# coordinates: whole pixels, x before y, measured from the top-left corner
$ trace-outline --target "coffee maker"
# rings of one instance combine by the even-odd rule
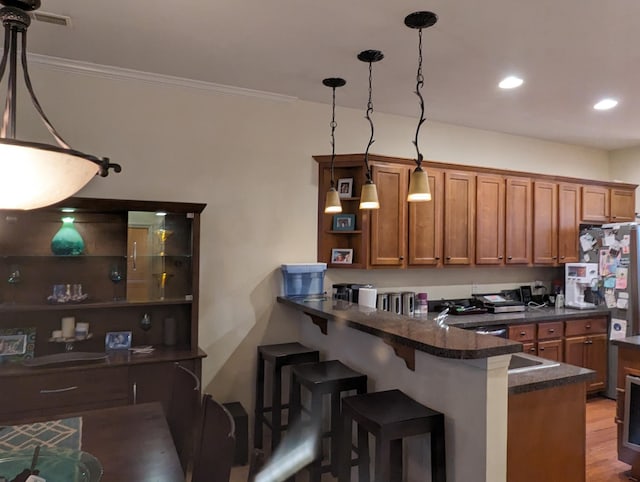
[[[585,300],[585,291],[591,292],[592,288],[597,287],[598,279],[598,263],[565,263],[565,286],[566,290],[565,301],[565,305],[570,308],[579,309],[591,309],[595,307],[595,304]]]

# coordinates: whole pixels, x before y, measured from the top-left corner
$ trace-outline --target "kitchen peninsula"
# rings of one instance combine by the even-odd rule
[[[545,369],[508,374],[511,355],[522,351],[522,343],[438,324],[432,319],[414,319],[342,301],[321,298],[314,300],[297,300],[279,297],[278,301],[309,316],[313,324],[305,317],[301,318],[301,342],[320,349],[324,359],[339,359],[354,369],[369,375],[369,391],[398,388],[422,403],[445,414],[448,481],[506,481],[509,468],[509,480],[523,480],[514,475],[537,463],[530,459],[526,466],[508,467],[507,459],[525,451],[507,439],[511,429],[527,430],[524,424],[548,413],[552,406],[543,404],[529,421],[511,412],[512,404],[515,410],[526,409],[528,402],[538,394],[545,398],[550,393],[560,394],[562,410],[556,412],[560,419],[555,423],[570,424],[573,439],[582,451],[550,434],[545,441],[545,445],[564,444],[558,447],[577,455],[564,458],[564,466],[570,465],[571,478],[562,480],[584,480],[584,422],[585,384],[594,374],[590,370],[560,363]],[[424,442],[412,441],[407,448],[409,481],[418,480],[417,474],[428,472],[428,461],[420,455],[425,452]],[[571,421],[561,418],[573,413]],[[547,475],[554,469],[545,467]]]

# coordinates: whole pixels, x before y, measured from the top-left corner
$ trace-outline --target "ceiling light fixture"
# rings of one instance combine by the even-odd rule
[[[519,87],[523,84],[524,80],[520,78],[515,76],[509,76],[505,78],[498,84],[501,89],[511,89]]]
[[[603,99],[594,105],[593,108],[596,110],[608,110],[613,108],[617,106],[618,102],[617,100],[609,98],[605,98],[607,99]]]
[[[335,156],[335,129],[337,125],[335,118],[335,100],[336,88],[344,86],[347,82],[341,78],[326,78],[322,81],[324,85],[332,88],[332,119],[330,124],[331,130],[331,140],[332,152],[330,166],[330,188],[326,195],[325,208],[324,213],[342,213],[342,208],[340,198],[335,186],[334,168]]]
[[[406,26],[413,29],[418,29],[418,66],[416,76],[416,90],[415,92],[419,99],[420,111],[420,115],[413,142],[417,152],[416,167],[410,177],[409,189],[407,199],[408,202],[424,202],[431,201],[432,198],[430,190],[428,175],[422,168],[421,164],[423,160],[423,156],[419,148],[419,132],[422,125],[426,120],[424,116],[424,99],[422,95],[421,90],[424,84],[424,78],[422,72],[422,64],[423,60],[422,51],[422,30],[431,26],[437,22],[437,17],[434,13],[427,11],[415,12],[405,17],[404,21]]]
[[[27,12],[39,9],[41,0],[0,0],[0,4],[5,5],[0,10],[0,17],[5,29],[4,48],[0,66],[0,81],[4,77],[8,62],[8,81],[7,94],[0,132],[0,209],[32,209],[53,204],[74,194],[87,184],[96,174],[107,176],[110,168],[119,173],[122,169],[118,164],[110,163],[108,158],[100,158],[71,149],[50,123],[34,93],[27,66],[26,32],[31,20]],[[17,92],[18,46],[21,50],[20,59],[24,76],[25,85],[35,108],[40,118],[58,145],[52,145],[16,139],[16,110]],[[20,47],[18,39],[21,35]]]
[[[371,135],[365,152],[364,161],[366,172],[366,180],[362,187],[361,194],[359,209],[379,209],[380,206],[378,198],[376,185],[373,182],[371,170],[368,160],[369,150],[374,141],[374,125],[370,115],[373,111],[372,94],[372,64],[381,60],[385,57],[380,50],[366,50],[358,53],[358,59],[369,64],[368,100],[366,113],[365,117],[368,121],[370,125]]]

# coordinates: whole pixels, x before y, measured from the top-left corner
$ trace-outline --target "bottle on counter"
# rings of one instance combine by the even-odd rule
[[[415,298],[414,315],[416,317],[422,317],[426,318],[428,314],[428,293],[417,293]]]
[[[564,308],[564,295],[562,290],[560,290],[560,292],[556,295],[555,302],[555,308],[558,309]]]

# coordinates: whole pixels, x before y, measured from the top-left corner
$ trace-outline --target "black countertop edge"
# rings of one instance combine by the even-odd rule
[[[621,347],[630,348],[640,349],[640,334],[635,336],[627,337],[626,338],[610,340],[613,344]]]
[[[508,392],[510,395],[535,391],[548,388],[552,388],[564,385],[589,381],[596,377],[596,372],[592,370],[562,363],[559,366],[533,370],[526,372],[509,374],[508,381]]]
[[[454,359],[479,359],[522,352],[522,343],[501,338],[477,334],[472,331],[463,330],[450,326],[441,326],[431,319],[415,319],[340,300],[318,297],[311,297],[307,299],[280,297],[276,300],[307,314],[338,323],[343,323],[352,328],[379,337],[384,340],[406,346],[438,357]]]
[[[579,310],[567,308],[557,309],[553,308],[531,309],[524,312],[493,314],[489,313],[473,315],[451,315],[447,317],[446,323],[450,326],[466,329],[504,325],[512,325],[546,321],[560,321],[589,318],[595,316],[611,316],[611,311],[606,307],[587,310]],[[429,313],[429,319],[434,319],[437,314]]]

